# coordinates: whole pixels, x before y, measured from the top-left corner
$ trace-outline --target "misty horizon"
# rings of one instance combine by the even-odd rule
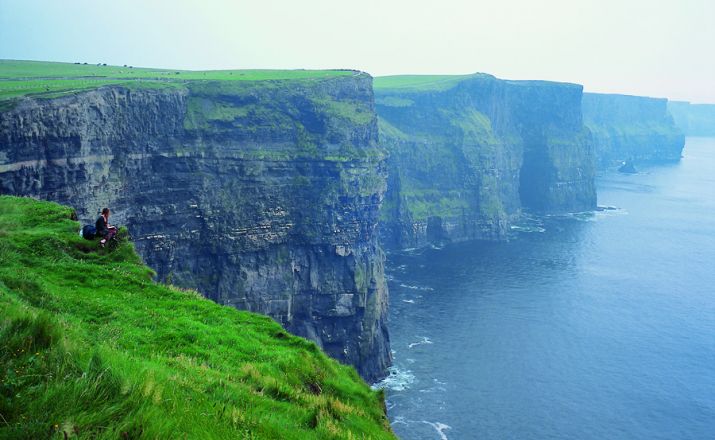
[[[264,69],[356,69],[377,77],[402,74],[424,74],[455,75],[481,72],[511,80],[542,80],[582,84],[586,92],[650,96],[701,103],[715,103],[715,59],[705,56],[715,39],[715,29],[708,23],[715,14],[715,4],[697,0],[667,1],[654,6],[645,0],[582,2],[576,5],[564,0],[551,0],[535,4],[515,0],[504,2],[448,0],[436,8],[417,6],[405,1],[338,5],[321,0],[292,4],[270,1],[259,4],[224,2],[170,4],[162,1],[149,4],[133,1],[117,4],[80,1],[67,5],[41,0],[3,2],[0,6],[0,59],[101,63],[187,70]]]

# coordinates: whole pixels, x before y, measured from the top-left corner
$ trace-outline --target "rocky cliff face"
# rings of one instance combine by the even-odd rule
[[[606,167],[619,164],[623,161],[630,160],[635,162],[654,161],[676,161],[680,159],[684,143],[684,136],[681,130],[677,128],[668,110],[666,99],[662,99],[620,95],[585,93],[583,101],[583,114],[585,123],[593,135],[596,156],[599,166]]]
[[[525,208],[538,213],[561,213],[594,209],[596,204],[593,158],[589,134],[582,124],[581,111],[582,86],[536,81],[503,81],[488,75],[473,75],[464,77],[439,77],[431,83],[423,83],[419,77],[389,77],[376,79],[376,105],[380,121],[380,140],[389,152],[388,166],[389,170],[388,190],[381,214],[383,239],[392,247],[409,247],[444,241],[475,239],[497,239],[506,236],[511,221]]]
[[[163,281],[197,289],[216,302],[270,315],[290,331],[314,340],[331,356],[355,366],[369,381],[381,376],[391,360],[385,319],[387,302],[382,253],[376,235],[379,208],[385,189],[384,153],[379,147],[370,76],[357,74],[330,78],[277,81],[200,81],[159,89],[108,87],[71,96],[47,100],[25,99],[12,109],[0,113],[0,193],[32,196],[74,206],[82,220],[92,221],[104,205],[113,208],[113,222],[128,225],[141,255]]]
[[[672,115],[676,124],[686,136],[715,136],[715,104],[691,104],[690,102],[674,101],[668,101],[668,110]]]

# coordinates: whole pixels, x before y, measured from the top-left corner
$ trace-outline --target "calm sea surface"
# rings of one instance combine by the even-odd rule
[[[405,439],[715,439],[715,139],[689,138],[680,164],[641,167],[637,175],[608,173],[598,177],[599,205],[617,208],[591,214],[525,220],[507,243],[469,243],[388,255],[391,296],[390,328],[395,361],[391,377],[381,384],[387,391],[389,413],[395,432]]]

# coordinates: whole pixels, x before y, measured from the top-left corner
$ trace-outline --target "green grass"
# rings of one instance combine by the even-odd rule
[[[113,251],[97,249],[97,243],[81,239],[70,209],[56,204],[0,195],[0,423],[0,439],[56,439],[196,438],[207,439],[246,438],[304,439],[315,438],[393,438],[384,411],[382,394],[371,390],[352,369],[327,358],[314,343],[288,334],[269,318],[217,305],[192,292],[152,282],[152,271],[143,265],[127,240]]]
[[[347,70],[218,70],[196,71],[169,69],[158,69],[117,66],[99,66],[95,64],[80,64],[34,61],[0,60],[0,101],[28,95],[48,97],[110,85],[128,85],[140,83],[145,87],[165,87],[167,83],[176,85],[192,81],[251,81],[311,79],[360,74],[358,72]]]
[[[476,74],[456,75],[400,75],[375,77],[373,83],[375,91],[385,91],[389,90],[402,91],[442,91],[450,89],[463,80],[488,75],[477,73]]]

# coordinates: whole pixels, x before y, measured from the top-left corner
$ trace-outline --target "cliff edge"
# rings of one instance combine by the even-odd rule
[[[341,438],[392,438],[381,393],[370,390],[353,369],[326,357],[313,342],[290,335],[270,318],[215,304],[194,292],[152,282],[153,272],[143,264],[127,240],[111,252],[80,238],[72,209],[27,198],[0,196],[0,380],[0,438],[69,438],[94,439],[141,438],[249,438],[272,439]]]
[[[130,227],[140,255],[162,281],[197,290],[220,304],[269,315],[290,331],[313,340],[331,356],[353,366],[368,380],[380,378],[391,361],[386,323],[387,293],[384,275],[384,257],[377,240],[376,226],[385,187],[384,151],[379,145],[371,76],[355,71],[254,71],[174,72],[113,68],[104,77],[82,76],[102,71],[100,66],[16,64],[15,71],[23,68],[37,77],[20,79],[17,91],[3,82],[5,96],[0,112],[0,194],[31,196],[73,206],[82,220],[93,221],[103,206],[112,207],[114,222]],[[47,72],[55,72],[57,79],[47,80]]]

